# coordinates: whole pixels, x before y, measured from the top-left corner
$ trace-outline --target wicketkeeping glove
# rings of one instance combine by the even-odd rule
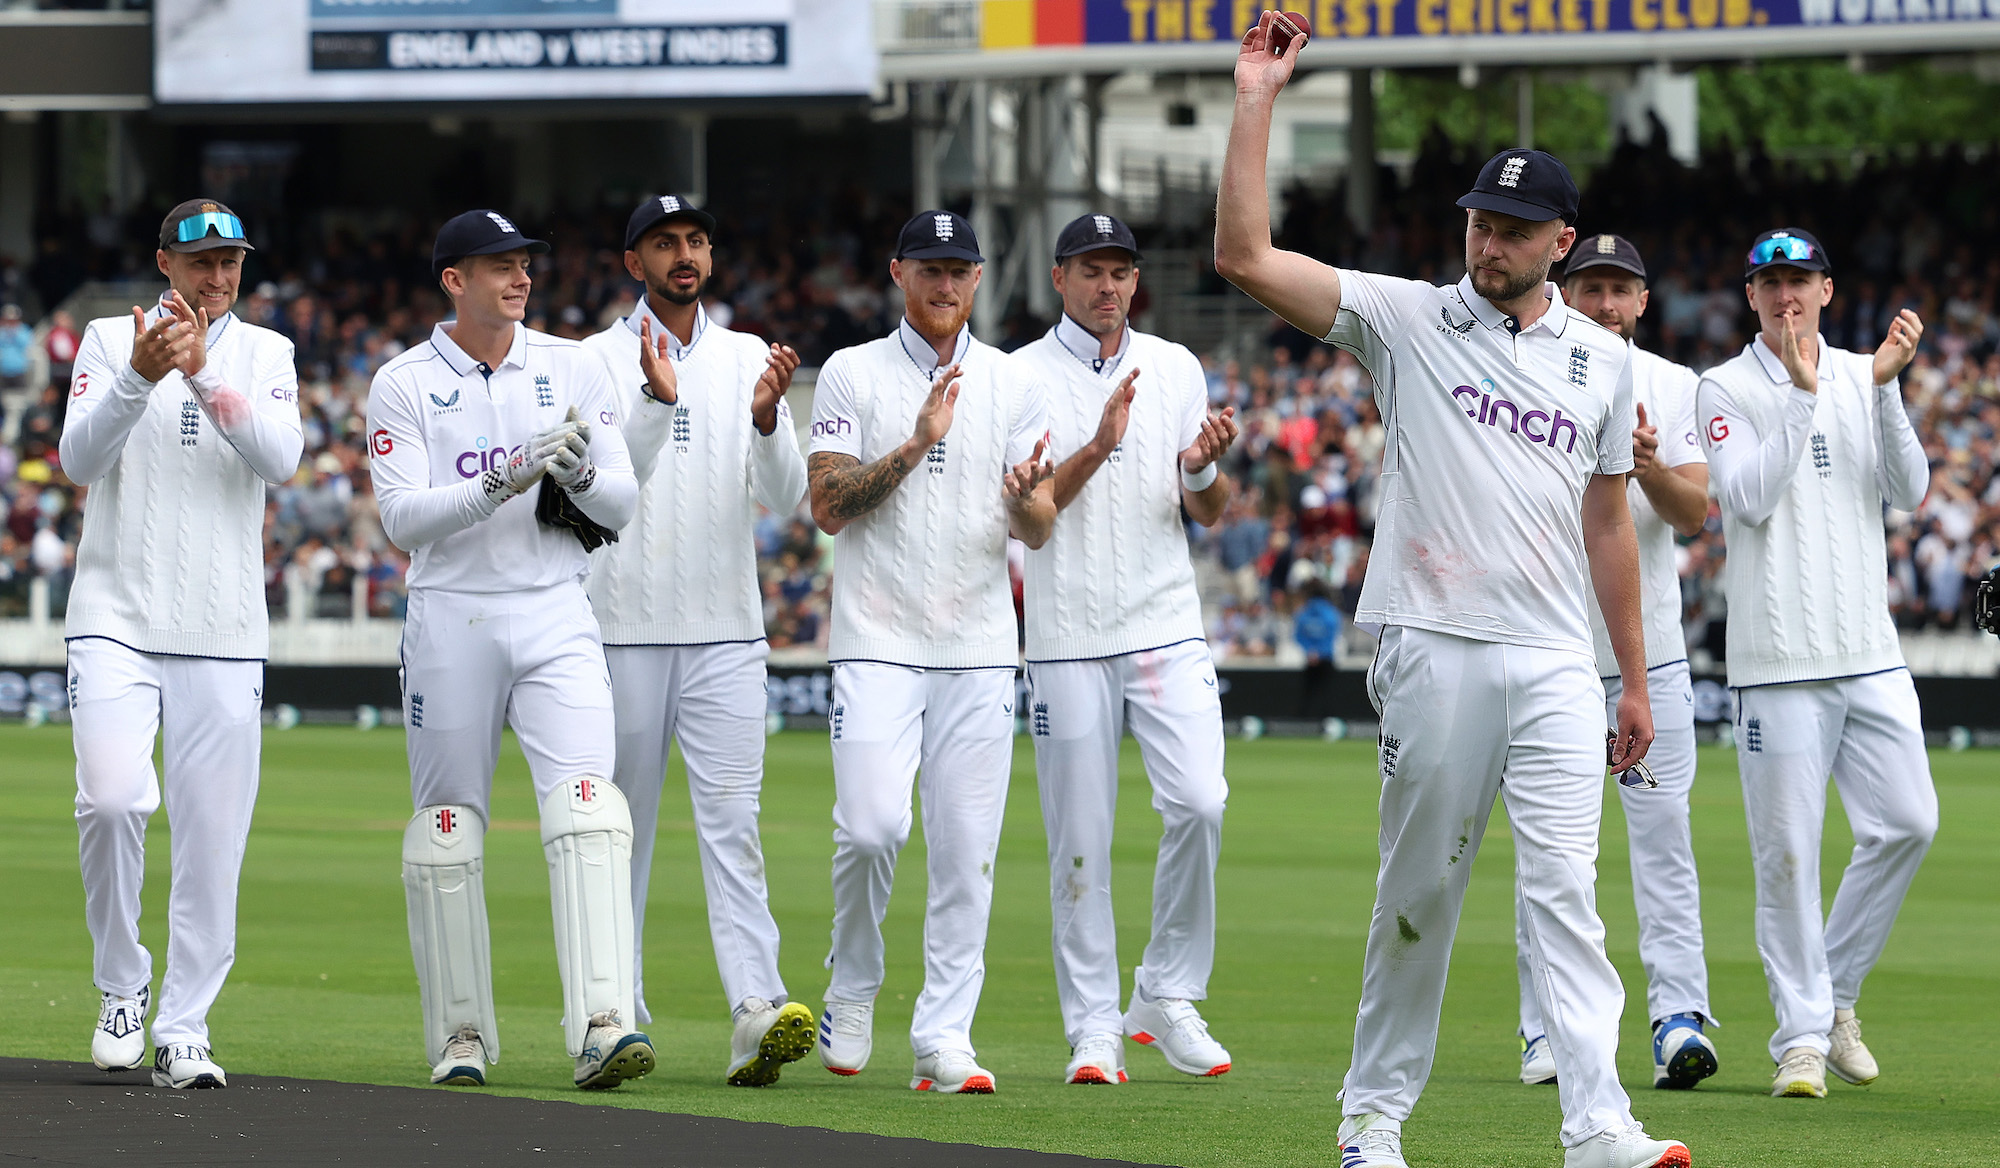
[[[548,468],[548,476],[569,492],[587,491],[594,480],[595,468],[589,457],[589,425],[581,421],[576,407],[572,404],[564,424],[572,428],[561,444],[552,450]]]
[[[506,462],[497,464],[483,473],[481,481],[483,491],[496,506],[524,493],[542,479],[548,468],[549,452],[537,453],[538,435],[509,458]]]
[[[557,483],[552,475],[542,482],[537,502],[537,518],[540,523],[554,528],[571,530],[588,554],[609,542],[618,542],[618,532],[595,522],[570,498],[566,490]]]

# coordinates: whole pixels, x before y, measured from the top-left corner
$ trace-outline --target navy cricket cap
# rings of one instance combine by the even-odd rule
[[[547,242],[526,237],[508,217],[489,209],[478,209],[465,212],[449,220],[441,227],[434,243],[433,258],[433,278],[441,278],[442,272],[467,256],[494,254],[523,249],[533,255],[548,252],[551,248]]]
[[[1054,259],[1059,263],[1068,257],[1106,248],[1115,248],[1127,251],[1136,265],[1142,258],[1130,228],[1116,217],[1106,214],[1085,214],[1065,225],[1058,234]]]
[[[1567,167],[1553,155],[1537,150],[1518,148],[1499,152],[1484,164],[1471,191],[1456,202],[1461,208],[1489,210],[1536,222],[1560,219],[1573,224],[1578,211],[1579,191]]]
[[[1768,267],[1787,266],[1809,271],[1831,272],[1831,262],[1822,244],[1809,232],[1795,228],[1768,230],[1756,237],[1746,255],[1745,274],[1746,283],[1758,271]]]
[[[1564,271],[1565,279],[1592,268],[1607,267],[1620,269],[1635,275],[1643,281],[1649,277],[1637,247],[1622,236],[1606,233],[1585,237],[1579,237],[1568,258]]]
[[[907,222],[900,231],[894,259],[958,258],[977,263],[984,263],[976,236],[969,222],[961,216],[943,209],[919,213]]]
[[[180,253],[190,253],[222,247],[237,247],[247,250],[255,250],[248,241],[241,219],[225,205],[216,200],[199,198],[185,201],[172,209],[162,221],[159,236],[159,248]]]
[[[716,228],[715,218],[682,196],[667,194],[650,198],[639,205],[628,219],[624,240],[625,250],[633,250],[647,231],[660,223],[677,218],[687,219],[697,224],[712,238]]]

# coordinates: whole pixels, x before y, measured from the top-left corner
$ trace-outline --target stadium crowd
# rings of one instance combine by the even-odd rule
[[[1637,242],[1654,276],[1640,343],[1701,370],[1740,350],[1754,326],[1739,285],[1742,243],[1767,226],[1797,222],[1821,236],[1837,266],[1828,340],[1845,348],[1872,349],[1899,308],[1914,307],[1927,323],[1923,349],[1906,376],[1905,398],[1933,460],[1933,487],[1917,513],[1888,515],[1892,599],[1905,627],[1961,627],[1975,578],[2000,558],[2000,208],[2000,152],[1947,151],[1824,165],[1774,160],[1758,150],[1711,152],[1690,168],[1657,149],[1624,144],[1589,177],[1581,231],[1616,230]],[[1350,357],[1276,323],[1265,343],[1242,353],[1206,355],[1212,404],[1237,408],[1244,433],[1225,467],[1245,486],[1215,529],[1193,529],[1218,655],[1329,661],[1366,567],[1383,433],[1367,373]],[[307,451],[300,473],[267,501],[267,593],[273,616],[349,617],[358,599],[372,616],[401,616],[406,558],[383,537],[369,487],[362,418],[372,373],[441,320],[446,304],[427,273],[429,222],[366,233],[330,212],[321,231],[295,223],[283,234],[297,243],[254,255],[238,312],[291,338],[296,347]],[[80,324],[55,307],[86,279],[146,275],[155,210],[127,216],[75,213],[42,224],[40,254],[23,262],[0,257],[0,390],[16,401],[0,453],[0,615],[23,615],[33,577],[48,577],[53,610],[60,612],[85,499],[61,474],[56,446]],[[900,301],[883,273],[902,208],[854,190],[726,216],[706,305],[714,322],[795,345],[807,364],[894,327]],[[1365,235],[1348,225],[1342,189],[1289,190],[1279,243],[1339,264],[1441,282],[1462,273],[1461,242],[1446,211],[1476,162],[1434,136],[1405,170],[1382,169],[1383,214]],[[530,325],[573,338],[598,330],[632,309],[637,291],[615,247],[622,209],[555,215],[537,225],[556,246],[536,278]],[[803,515],[765,517],[756,531],[773,647],[824,644],[831,548]],[[1719,516],[1682,548],[1689,645],[1720,660],[1726,615]],[[1040,334],[1042,323],[1016,317],[998,343],[1010,348]],[[29,385],[30,371],[47,366],[47,384]]]

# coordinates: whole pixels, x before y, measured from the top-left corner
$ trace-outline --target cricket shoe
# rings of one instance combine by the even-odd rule
[[[1400,1146],[1400,1122],[1376,1113],[1343,1116],[1338,1129],[1340,1168],[1407,1168]]]
[[[649,1037],[642,1032],[628,1031],[623,1026],[616,1009],[593,1014],[589,1020],[582,1053],[577,1057],[574,1081],[579,1088],[595,1090],[614,1088],[626,1081],[643,1077],[655,1068],[655,1053]]]
[[[729,1085],[751,1087],[769,1086],[778,1080],[783,1065],[799,1060],[812,1050],[815,1042],[815,1022],[810,1008],[798,1003],[788,1003],[781,1007],[761,998],[750,998],[745,1001],[732,1035],[732,1058],[726,1078]]]
[[[1686,1146],[1677,1141],[1653,1139],[1636,1123],[1620,1131],[1607,1131],[1566,1150],[1564,1168],[1692,1168],[1692,1156]]]
[[[1209,1035],[1206,1023],[1190,1000],[1168,998],[1148,998],[1136,983],[1129,1007],[1123,1017],[1124,1032],[1131,1040],[1157,1048],[1174,1069],[1194,1076],[1219,1076],[1231,1070],[1230,1053]]]
[[[176,1089],[198,1089],[223,1088],[227,1086],[226,1075],[223,1069],[213,1061],[209,1047],[190,1043],[173,1043],[156,1048],[152,1080],[154,1086]]]
[[[475,1027],[468,1023],[460,1026],[457,1031],[444,1045],[442,1059],[434,1066],[431,1081],[435,1085],[485,1086],[484,1049],[480,1035]]]
[[[996,1088],[993,1074],[978,1065],[972,1053],[964,1050],[943,1049],[915,1060],[911,1084],[913,1090],[946,1093],[993,1094]]]
[[[1771,1091],[1773,1097],[1810,1098],[1824,1098],[1827,1093],[1825,1078],[1826,1058],[1819,1052],[1809,1047],[1795,1047],[1786,1050],[1778,1065]]]
[[[1666,1089],[1690,1089],[1702,1080],[1715,1074],[1718,1068],[1717,1052],[1703,1031],[1703,1017],[1698,1013],[1681,1013],[1671,1015],[1655,1024],[1653,1043],[1654,1069],[1654,1087]]]
[[[828,999],[819,1021],[817,1050],[823,1065],[832,1073],[845,1076],[857,1075],[868,1063],[872,1050],[872,1003],[845,1002]]]
[[[1099,1033],[1086,1036],[1073,1050],[1072,1058],[1065,1070],[1064,1083],[1069,1084],[1093,1084],[1114,1085],[1128,1082],[1128,1077],[1124,1065],[1122,1043],[1118,1035],[1111,1033]]]
[[[1524,1084],[1533,1085],[1554,1084],[1557,1080],[1557,1071],[1550,1043],[1545,1035],[1539,1035],[1531,1039],[1521,1036],[1521,1063],[1519,1077]]]
[[[150,987],[141,986],[137,997],[122,997],[108,993],[102,994],[99,1020],[91,1042],[92,1061],[98,1068],[112,1072],[133,1070],[143,1066],[146,1059],[145,1018],[150,1006]]]
[[[1826,1068],[1846,1082],[1855,1085],[1863,1085],[1873,1082],[1879,1075],[1878,1064],[1861,1038],[1860,1025],[1852,1009],[1835,1009],[1835,1025],[1830,1033],[1830,1049],[1825,1058]]]

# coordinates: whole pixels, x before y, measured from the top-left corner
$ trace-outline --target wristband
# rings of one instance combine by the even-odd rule
[[[1212,462],[1200,472],[1191,473],[1182,468],[1181,475],[1182,486],[1189,491],[1199,493],[1215,483],[1220,472],[1216,463]]]

